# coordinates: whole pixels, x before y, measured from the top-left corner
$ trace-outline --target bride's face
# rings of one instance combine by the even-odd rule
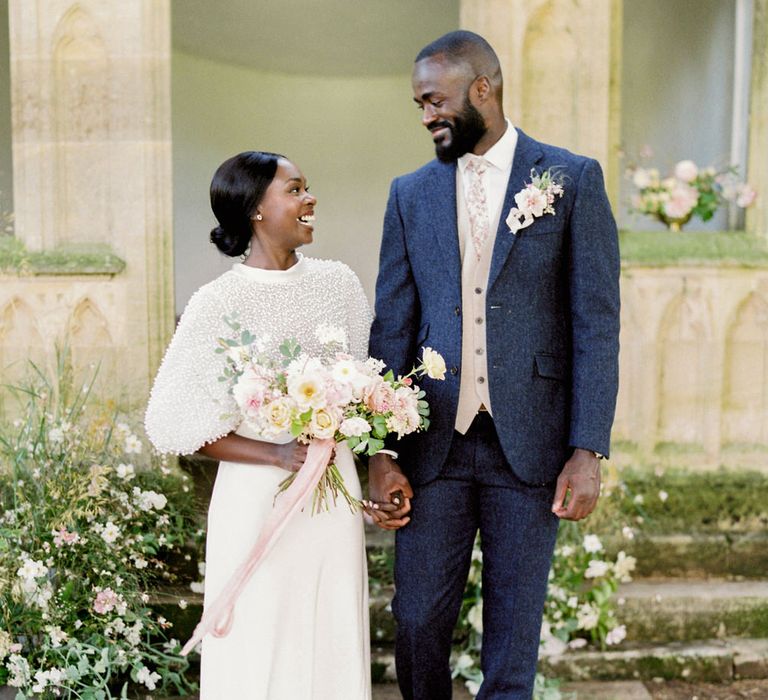
[[[292,249],[312,242],[314,208],[317,200],[308,190],[306,180],[300,170],[289,161],[280,158],[275,175],[256,210],[263,219],[254,221],[256,235],[262,242],[274,247]]]

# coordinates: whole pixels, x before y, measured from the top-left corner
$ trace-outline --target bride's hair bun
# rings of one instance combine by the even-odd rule
[[[279,158],[285,159],[283,155],[267,152],[247,151],[230,158],[220,165],[213,177],[210,188],[210,199],[213,212],[219,223],[210,233],[210,240],[224,254],[231,257],[241,257],[248,249],[253,234],[251,220],[276,172]]]
[[[210,237],[211,242],[224,254],[228,256],[235,257],[243,255],[247,250],[250,237],[232,235],[227,233],[221,226],[217,226],[211,230]]]

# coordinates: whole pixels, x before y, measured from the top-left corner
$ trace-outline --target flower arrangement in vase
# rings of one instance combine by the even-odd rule
[[[756,199],[756,192],[751,186],[739,178],[736,167],[729,167],[718,171],[713,167],[699,168],[692,160],[682,160],[675,165],[672,175],[662,179],[658,169],[630,166],[626,174],[638,191],[632,198],[631,210],[654,218],[662,222],[672,231],[678,231],[696,215],[703,221],[708,221],[722,204],[730,202],[741,208],[749,207]]]

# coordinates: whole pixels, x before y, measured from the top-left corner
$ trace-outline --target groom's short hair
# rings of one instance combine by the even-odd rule
[[[481,35],[465,30],[457,30],[443,35],[426,46],[419,52],[415,59],[415,63],[428,58],[442,58],[452,63],[465,63],[475,76],[486,75],[501,97],[502,77],[500,62],[493,48]]]

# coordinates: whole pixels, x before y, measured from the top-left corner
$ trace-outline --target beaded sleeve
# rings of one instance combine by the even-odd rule
[[[229,332],[223,322],[221,304],[210,289],[204,288],[194,294],[184,312],[157,374],[145,416],[145,428],[148,436],[158,451],[165,453],[189,454],[231,432],[239,423],[237,407],[224,382],[217,381],[223,370],[223,355],[215,353],[217,337],[226,336]]]

